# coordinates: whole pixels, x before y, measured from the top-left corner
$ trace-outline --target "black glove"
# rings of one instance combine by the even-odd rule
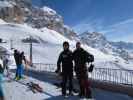
[[[58,69],[54,72],[60,74],[62,72]]]
[[[58,68],[56,71],[55,69],[55,73],[59,73],[59,72]]]
[[[89,68],[88,69],[89,72],[92,72],[94,68],[94,64],[91,64]]]

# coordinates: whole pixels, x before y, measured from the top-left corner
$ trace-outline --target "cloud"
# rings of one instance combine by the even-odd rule
[[[133,42],[133,18],[129,19],[119,22],[112,24],[113,25],[104,26],[104,20],[101,18],[100,20],[96,19],[97,20],[90,20],[92,19],[85,20],[81,22],[77,25],[72,28],[78,32],[78,33],[82,33],[86,31],[92,32],[96,31],[94,32],[99,32],[105,34],[105,36],[106,36],[108,40],[113,41],[120,41]]]
[[[104,33],[105,33],[105,34],[109,40],[118,41],[120,41],[133,42],[133,18],[131,19],[130,19],[120,22],[114,24],[107,27],[103,30],[100,31]]]
[[[79,34],[80,34],[86,31],[92,32],[97,31],[99,31],[103,29],[103,20],[102,19],[98,20],[96,19],[94,20],[90,18],[88,19],[84,19],[86,20],[82,21],[72,28]]]

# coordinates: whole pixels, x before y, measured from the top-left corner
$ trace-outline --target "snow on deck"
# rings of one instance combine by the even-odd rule
[[[56,86],[53,85],[49,82],[53,82],[48,80],[50,79],[44,79],[40,80],[40,78],[38,81],[37,77],[31,76],[33,77],[29,76],[31,77],[25,77],[27,78],[18,82],[11,80],[13,81],[7,81],[10,79],[5,78],[4,81],[4,85],[3,83],[4,88],[4,92],[5,94],[6,100],[63,100],[63,97],[61,95],[61,89],[57,89]],[[93,97],[97,100],[132,100],[133,98],[129,97],[130,96],[114,93],[112,93],[110,92],[97,89],[92,89],[93,93]],[[32,82],[31,81],[36,83],[40,83],[38,84],[43,88],[44,92],[42,93],[34,93],[28,89],[28,86],[24,85],[28,82]],[[74,97],[70,97],[69,100],[79,100],[78,96],[72,96]],[[43,77],[42,75],[41,77]],[[13,76],[12,77],[13,79]]]
[[[40,81],[30,77],[25,77],[27,78],[19,81],[9,81],[11,80],[7,78],[3,81],[5,81],[3,87],[4,87],[4,91],[6,100],[61,100],[64,98],[61,95],[61,89],[57,89],[57,87],[53,85],[48,82],[46,82]],[[25,84],[29,82],[34,82],[38,84],[39,82],[39,86],[41,86],[43,88],[44,92],[42,93],[36,92],[38,93],[34,93],[28,88],[29,87]],[[71,97],[71,99],[76,100],[79,98],[77,97]]]
[[[40,86],[42,86],[44,90],[44,93],[33,93],[29,88],[28,90],[28,86],[24,85],[22,81],[22,84],[20,81],[20,83],[13,81],[15,82],[6,83],[4,84],[6,97],[6,100],[44,100],[49,98],[52,97],[60,95],[59,90],[55,89],[57,88],[51,85],[46,82],[42,83],[44,82],[39,82]]]

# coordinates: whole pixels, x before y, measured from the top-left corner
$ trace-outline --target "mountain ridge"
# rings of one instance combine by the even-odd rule
[[[83,33],[78,36],[81,40],[82,42],[87,44],[87,45],[100,50],[101,51],[107,54],[111,54],[115,56],[119,56],[125,59],[126,60],[133,58],[132,56],[131,58],[132,52],[129,51],[124,45],[128,44],[124,42],[116,43],[118,42],[112,42],[108,41],[106,37],[105,38],[104,34],[96,32],[92,32],[92,33],[87,31]],[[130,44],[127,46],[130,46],[131,42]]]

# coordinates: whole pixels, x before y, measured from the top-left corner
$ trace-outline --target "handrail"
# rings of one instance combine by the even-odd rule
[[[96,80],[108,82],[110,82],[115,84],[119,84],[131,86],[133,87],[133,70],[116,69],[113,68],[94,68],[93,72],[91,73],[89,73],[89,78]],[[56,66],[58,65],[54,64],[48,64],[38,63],[34,63],[32,68],[30,69],[35,70],[41,72],[46,71],[50,72],[54,72],[55,71],[57,67]]]

